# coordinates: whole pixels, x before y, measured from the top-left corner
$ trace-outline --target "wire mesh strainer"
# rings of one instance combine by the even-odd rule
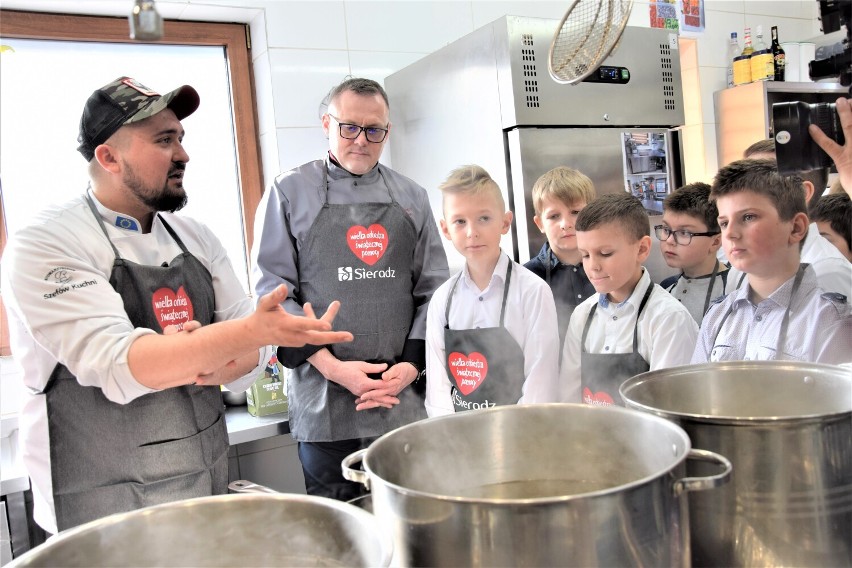
[[[573,84],[581,81],[595,70],[613,49],[621,36],[629,16],[633,0],[575,0],[563,18],[558,27],[551,45],[548,68],[553,79],[560,83]]]

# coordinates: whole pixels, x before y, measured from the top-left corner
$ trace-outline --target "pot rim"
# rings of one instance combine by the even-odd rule
[[[358,524],[365,524],[365,533],[376,539],[380,547],[382,557],[378,565],[387,566],[391,561],[393,545],[376,516],[361,509],[354,505],[328,498],[308,495],[283,493],[278,494],[265,493],[261,494],[224,494],[179,500],[106,516],[60,532],[46,540],[44,544],[25,553],[11,562],[10,568],[29,562],[49,553],[49,550],[68,541],[72,541],[80,535],[101,531],[106,528],[118,525],[131,518],[155,514],[160,510],[185,508],[239,499],[249,503],[267,501],[298,502],[313,503],[331,508],[342,514],[354,517]]]
[[[426,419],[408,424],[385,434],[372,443],[366,450],[363,461],[363,467],[372,483],[376,481],[402,495],[459,504],[481,504],[510,507],[519,506],[560,504],[577,500],[610,496],[628,490],[632,490],[653,482],[671,472],[687,459],[692,449],[690,438],[684,429],[675,423],[655,415],[615,406],[597,407],[576,403],[538,403],[532,404],[509,405],[480,410],[466,411],[480,413],[515,412],[522,408],[581,408],[583,412],[608,412],[625,413],[643,420],[655,421],[664,428],[669,429],[683,441],[683,454],[676,459],[666,468],[627,483],[595,491],[559,496],[522,499],[465,497],[446,495],[408,488],[388,481],[379,476],[370,466],[369,459],[375,445],[399,432],[422,425],[426,421],[435,422],[453,419],[458,414],[451,414]],[[375,494],[375,486],[371,491]]]
[[[816,414],[805,414],[782,416],[739,416],[716,414],[690,413],[653,406],[633,400],[630,395],[630,391],[639,388],[644,384],[673,379],[681,375],[690,375],[701,372],[721,369],[744,372],[755,369],[773,369],[782,370],[797,366],[804,366],[815,371],[823,373],[833,372],[842,375],[848,375],[852,385],[852,371],[843,367],[814,363],[803,363],[792,361],[727,361],[720,362],[685,365],[643,373],[626,380],[620,385],[619,392],[627,408],[669,419],[685,419],[700,423],[752,426],[756,425],[779,426],[796,425],[842,419],[852,417],[852,404],[849,410]]]

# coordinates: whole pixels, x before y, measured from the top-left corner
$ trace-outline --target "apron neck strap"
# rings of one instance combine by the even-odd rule
[[[807,263],[800,263],[792,285],[789,301],[780,325],[779,333],[776,345],[776,358],[781,352],[786,339],[791,305],[795,295],[799,288],[804,275],[805,269],[810,265]],[[720,322],[714,335],[713,344],[715,344],[722,327],[727,319],[733,311],[733,303],[725,313]]]
[[[708,309],[711,298],[712,292],[714,286],[715,280],[719,272],[720,264],[718,258],[715,263],[714,268],[711,275],[708,287],[705,298],[702,314],[706,314]],[[723,293],[724,291],[724,285],[723,287]]]
[[[637,352],[638,346],[638,320],[654,288],[653,282],[650,282],[644,294],[639,306],[634,327],[633,342],[633,352]],[[598,304],[596,301],[593,305],[586,319],[586,320],[581,338],[581,348],[585,350],[585,343],[590,326]]]
[[[504,322],[509,288],[511,280],[512,266],[513,262],[509,261],[507,267],[505,283],[501,307],[500,321],[499,326],[504,328]],[[445,310],[445,318],[447,321],[447,325],[449,325],[449,316],[452,303],[452,299],[457,286],[464,273],[464,270],[462,270],[450,290],[447,303]]]
[[[323,207],[327,207],[329,203],[328,161],[323,160],[323,188],[325,189]],[[378,174],[381,178],[388,192],[391,203],[396,203],[390,184],[384,175],[380,166],[377,163],[376,167]]]

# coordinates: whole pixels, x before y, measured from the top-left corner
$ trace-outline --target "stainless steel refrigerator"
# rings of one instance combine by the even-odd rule
[[[577,85],[559,84],[550,77],[547,66],[550,44],[559,21],[506,15],[385,78],[385,84],[390,100],[392,126],[389,141],[393,167],[427,188],[436,218],[441,216],[439,185],[454,167],[474,163],[484,167],[499,184],[516,221],[501,245],[521,263],[535,255],[546,240],[533,223],[532,187],[538,176],[557,166],[575,167],[591,178],[598,194],[629,191],[644,201],[651,225],[660,223],[661,202],[667,192],[683,183],[680,141],[677,129],[684,121],[678,37],[668,30],[627,27],[617,47],[589,79]],[[666,266],[654,241],[653,253],[646,265],[656,281],[676,272]],[[452,269],[462,267],[463,259],[446,243]]]

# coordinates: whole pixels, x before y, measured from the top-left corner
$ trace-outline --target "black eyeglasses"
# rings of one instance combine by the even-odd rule
[[[338,124],[340,136],[345,139],[353,140],[358,138],[363,131],[368,142],[375,143],[381,143],[387,135],[389,129],[376,127],[363,127],[358,125],[347,123],[342,123],[336,116],[329,114]]]
[[[675,243],[679,245],[688,245],[691,243],[693,236],[713,236],[721,233],[720,231],[700,232],[695,232],[695,233],[685,230],[673,230],[670,228],[663,225],[654,226],[656,238],[661,241],[666,241],[672,234],[674,237]]]

